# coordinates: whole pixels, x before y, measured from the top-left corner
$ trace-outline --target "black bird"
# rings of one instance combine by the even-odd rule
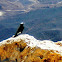
[[[17,31],[14,36],[14,37],[18,36],[18,34],[22,33],[24,29],[24,25],[23,27],[24,23],[22,22],[17,30]]]

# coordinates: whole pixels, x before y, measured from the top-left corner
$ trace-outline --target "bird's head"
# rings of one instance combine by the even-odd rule
[[[24,22],[19,23],[22,24],[24,24]]]

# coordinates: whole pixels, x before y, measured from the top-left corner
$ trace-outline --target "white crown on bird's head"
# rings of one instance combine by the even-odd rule
[[[19,23],[22,24],[24,24],[24,22]]]

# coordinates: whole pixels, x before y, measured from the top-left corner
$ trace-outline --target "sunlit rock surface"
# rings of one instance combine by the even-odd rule
[[[0,42],[0,61],[6,62],[4,61],[9,62],[62,62],[62,41],[54,42],[50,40],[43,40],[43,41],[35,39],[34,37],[27,34],[24,34],[20,35],[14,38],[12,37],[7,39]]]

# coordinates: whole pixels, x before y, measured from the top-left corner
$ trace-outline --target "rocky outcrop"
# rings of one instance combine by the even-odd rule
[[[41,41],[39,40],[36,40],[34,37],[27,34],[23,34],[18,36],[14,38],[12,38],[12,37],[6,40],[1,41],[0,44],[0,62],[62,62],[62,43],[60,42],[53,43],[55,42],[48,40]]]

